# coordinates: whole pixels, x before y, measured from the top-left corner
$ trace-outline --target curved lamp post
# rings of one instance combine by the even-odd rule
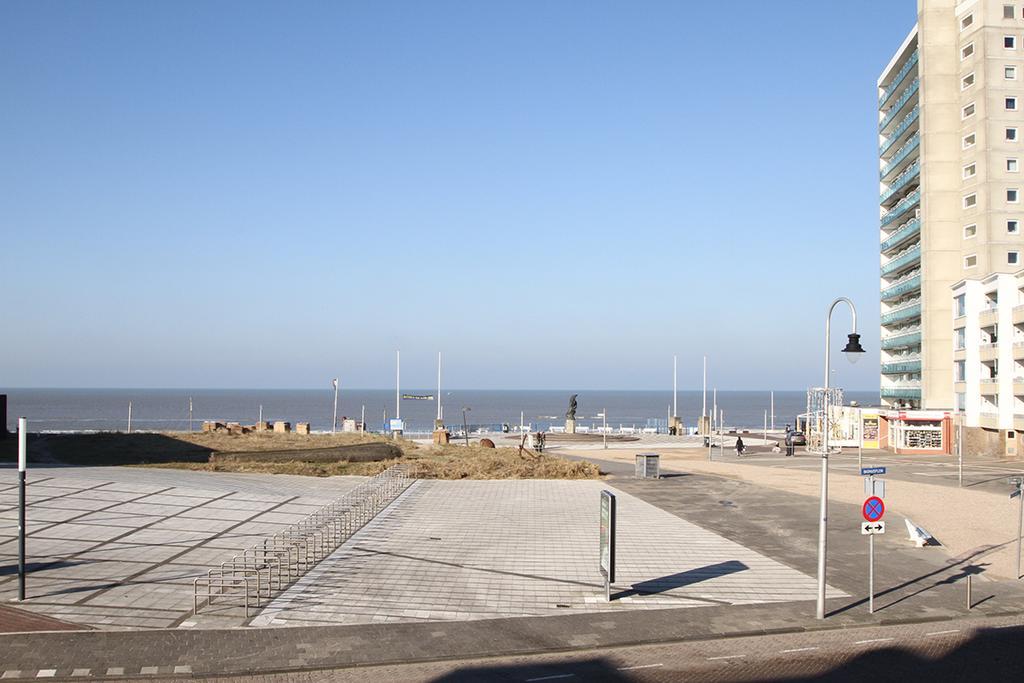
[[[826,318],[825,337],[825,368],[823,405],[824,409],[822,444],[821,477],[821,491],[819,525],[817,587],[818,591],[816,614],[818,619],[824,619],[825,613],[827,532],[828,491],[829,419],[830,351],[830,321],[832,313],[839,303],[844,302],[849,306],[852,316],[853,330],[848,336],[847,345],[842,351],[850,362],[854,363],[864,351],[860,343],[860,336],[857,332],[855,306],[848,298],[840,297],[831,304]]]

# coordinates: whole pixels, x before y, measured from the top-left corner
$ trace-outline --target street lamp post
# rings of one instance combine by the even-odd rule
[[[819,524],[817,582],[817,596],[816,615],[819,620],[825,618],[827,528],[828,494],[829,416],[830,357],[830,321],[832,313],[839,303],[844,302],[851,308],[853,330],[848,336],[848,342],[843,351],[851,362],[856,362],[858,353],[865,353],[859,341],[860,336],[856,331],[856,310],[854,304],[847,298],[841,297],[833,301],[826,316],[825,339],[825,355],[823,409],[821,480],[821,490]]]
[[[472,409],[464,406],[462,409],[464,428],[464,433],[465,443],[467,447],[470,445],[469,439],[468,426],[466,415],[467,410],[468,411]]]

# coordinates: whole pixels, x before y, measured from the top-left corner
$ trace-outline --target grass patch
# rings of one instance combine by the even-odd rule
[[[408,464],[412,477],[428,479],[593,479],[601,476],[598,466],[589,462],[568,460],[555,456],[525,452],[521,456],[516,448],[488,448],[472,445],[422,448],[409,452],[402,458],[375,462],[306,462],[301,460],[283,461],[217,460],[213,462],[186,462],[164,463],[155,466],[205,471],[286,474],[310,476],[374,475],[397,463]]]

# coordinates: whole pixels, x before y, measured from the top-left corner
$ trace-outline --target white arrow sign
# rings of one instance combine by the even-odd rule
[[[885,521],[869,522],[866,521],[861,523],[861,531],[862,535],[885,534]]]

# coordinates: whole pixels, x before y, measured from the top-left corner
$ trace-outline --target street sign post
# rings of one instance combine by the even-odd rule
[[[885,505],[883,499],[885,490],[884,481],[875,479],[875,477],[886,474],[886,467],[861,467],[861,474],[865,476],[865,493],[869,496],[862,505],[862,515],[865,521],[861,523],[861,534],[869,536],[869,613],[874,614],[874,536],[880,534],[884,534],[885,524],[882,520],[885,510]]]
[[[599,569],[605,579],[605,593],[606,601],[610,602],[610,588],[615,579],[615,553],[616,519],[616,496],[607,490],[602,490],[600,502],[600,530]]]
[[[1020,500],[1018,520],[1018,537],[1016,567],[1016,577],[1019,581],[1021,577],[1021,564],[1022,536],[1024,536],[1024,477],[1013,477],[1008,480],[1010,484],[1015,487],[1014,491],[1010,494],[1010,498],[1018,497]]]

